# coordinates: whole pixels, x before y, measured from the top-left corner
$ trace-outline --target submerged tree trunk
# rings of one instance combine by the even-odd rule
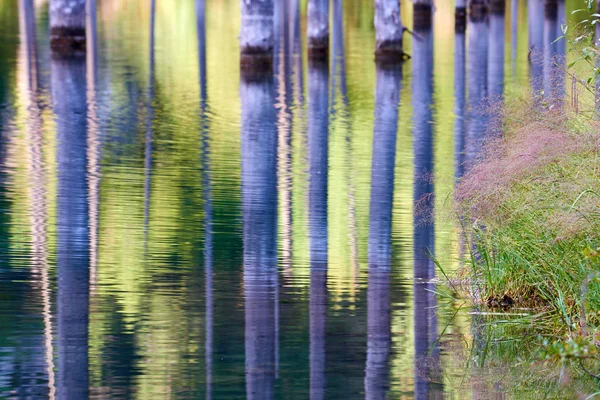
[[[329,0],[308,0],[308,24],[307,28],[308,34],[308,51],[310,56],[317,57],[328,57],[329,41]]]
[[[274,42],[274,27],[273,23],[274,9],[273,0],[241,0],[241,20],[240,41],[241,63],[242,68],[255,69],[262,66],[262,69],[272,69]]]
[[[403,34],[403,29],[399,4],[399,0],[375,0],[375,16],[374,21],[376,32],[376,47],[375,54],[377,60],[398,60],[402,58],[403,54],[402,38]]]
[[[49,10],[50,18],[50,39],[52,50],[63,52],[81,51],[85,50],[86,36],[85,26],[86,24],[86,0],[50,0]]]

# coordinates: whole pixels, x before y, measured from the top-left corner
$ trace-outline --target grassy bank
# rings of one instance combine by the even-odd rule
[[[551,111],[536,108],[525,102],[515,102],[504,110],[504,131],[501,139],[492,140],[486,146],[486,151],[459,183],[456,194],[456,211],[460,218],[468,242],[465,246],[468,260],[462,273],[470,279],[469,292],[476,302],[492,305],[514,305],[532,307],[548,315],[552,315],[557,333],[594,334],[600,320],[600,152],[600,126],[592,120],[565,110]]]
[[[597,391],[600,377],[600,331],[600,124],[595,119],[568,108],[553,110],[533,105],[530,100],[517,100],[505,106],[500,117],[503,122],[501,137],[488,141],[482,156],[473,164],[456,188],[454,210],[464,231],[465,242],[463,247],[464,265],[457,279],[451,279],[451,286],[469,297],[483,313],[477,325],[481,331],[474,336],[473,354],[478,356],[475,362],[497,371],[496,375],[522,384],[514,385],[515,396],[536,393],[548,398],[573,398]],[[489,308],[505,308],[506,316],[485,316]]]

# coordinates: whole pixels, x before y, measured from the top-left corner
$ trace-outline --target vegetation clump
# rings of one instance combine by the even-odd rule
[[[600,130],[597,123],[562,110],[550,110],[518,103],[505,107],[503,136],[488,142],[485,153],[459,183],[456,194],[456,207],[469,240],[470,258],[464,271],[474,282],[470,290],[473,297],[483,304],[509,303],[519,306],[535,306],[560,317],[560,328],[573,332],[591,332],[600,323]]]

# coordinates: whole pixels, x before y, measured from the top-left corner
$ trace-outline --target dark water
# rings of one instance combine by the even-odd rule
[[[495,118],[481,106],[491,97],[497,100],[542,90],[559,98],[565,82],[548,79],[553,54],[564,53],[564,44],[549,45],[560,33],[559,24],[576,4],[559,2],[558,17],[544,19],[543,0],[508,2],[506,14],[469,22],[467,34],[454,34],[453,6],[439,2],[432,30],[416,31],[417,37],[405,36],[412,60],[397,68],[377,68],[373,60],[374,41],[372,1],[332,1],[331,63],[308,62],[305,53],[305,2],[279,3],[277,55],[272,76],[240,75],[238,58],[239,0],[212,1],[197,9],[193,0],[157,1],[154,19],[149,1],[98,0],[97,31],[90,30],[87,56],[63,58],[50,55],[47,31],[47,3],[28,0],[1,0],[0,11],[0,398],[256,398],[484,398],[508,391],[509,383],[493,377],[487,386],[468,372],[469,355],[475,347],[477,320],[434,292],[438,272],[429,255],[434,254],[449,272],[457,268],[461,252],[460,229],[442,213],[456,181],[481,150],[482,138]],[[529,47],[539,50],[545,62],[529,65]],[[403,1],[403,21],[411,26],[412,6]]]

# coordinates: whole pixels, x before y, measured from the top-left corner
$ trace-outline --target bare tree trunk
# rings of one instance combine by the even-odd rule
[[[399,4],[399,0],[375,0],[375,16],[374,21],[376,32],[376,46],[375,55],[377,60],[386,60],[395,59],[400,60],[403,55],[402,36],[403,38],[403,29]]]
[[[241,20],[240,41],[241,63],[242,68],[255,69],[259,67],[263,70],[268,70],[272,68],[274,43],[274,7],[273,0],[241,0]]]
[[[86,22],[86,0],[50,0],[49,10],[50,12],[50,39],[52,50],[63,52],[81,51],[85,50],[86,36],[85,28]]]
[[[328,57],[329,41],[329,0],[308,0],[308,49],[309,55],[316,57]]]

